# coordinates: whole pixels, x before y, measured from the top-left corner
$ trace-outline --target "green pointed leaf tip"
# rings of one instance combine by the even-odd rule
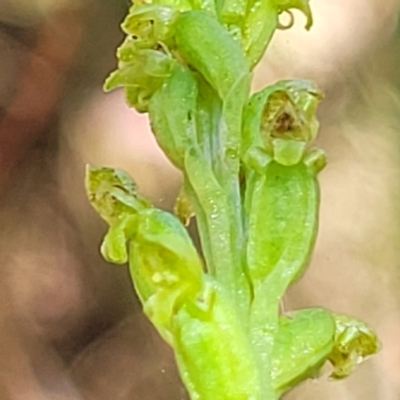
[[[367,358],[377,353],[381,347],[379,340],[374,332],[363,322],[354,318],[343,315],[335,315],[336,328],[335,341],[333,350],[329,357],[329,361],[333,364],[334,370],[330,377],[334,379],[343,379],[350,375],[357,366]]]

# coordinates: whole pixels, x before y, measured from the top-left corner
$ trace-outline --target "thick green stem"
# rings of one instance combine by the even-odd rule
[[[210,271],[220,283],[227,287],[228,291],[236,305],[244,324],[248,317],[248,310],[250,299],[250,289],[245,273],[243,250],[244,239],[240,188],[238,179],[239,161],[237,157],[233,158],[227,158],[227,146],[228,126],[235,130],[240,130],[241,116],[231,119],[229,123],[225,123],[228,111],[213,88],[203,79],[198,74],[197,79],[199,90],[196,124],[198,142],[202,153],[202,158],[207,165],[202,169],[212,169],[207,173],[209,186],[215,178],[214,190],[221,191],[220,196],[215,197],[214,201],[225,214],[226,225],[221,225],[221,231],[215,235],[213,240],[219,242],[225,237],[229,244],[230,258],[230,265],[221,264],[220,258],[216,259],[211,249],[216,246],[212,242],[209,228],[216,217],[207,213],[198,199],[206,197],[204,185],[194,185],[193,178],[189,177],[190,171],[186,171],[186,182],[192,181],[191,190],[201,239],[204,252]]]
[[[290,282],[290,277],[285,276],[281,268],[277,268],[266,280],[258,285],[254,289],[254,299],[252,303],[250,312],[249,333],[250,339],[261,376],[265,377],[263,383],[263,392],[266,396],[265,399],[270,399],[274,400],[278,398],[273,386],[271,378],[272,362],[271,357],[276,333],[278,328],[279,314],[279,307],[282,296]]]
[[[240,265],[241,259],[234,256],[239,252],[232,251],[236,244],[233,229],[232,218],[229,201],[224,190],[216,180],[210,166],[201,155],[200,149],[192,148],[185,156],[185,179],[189,194],[192,199],[195,211],[198,216],[199,231],[209,271],[226,290],[232,302],[236,305],[238,313],[244,323],[248,311],[249,297],[248,283]]]

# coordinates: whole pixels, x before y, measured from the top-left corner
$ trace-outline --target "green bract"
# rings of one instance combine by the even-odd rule
[[[296,312],[290,317],[282,317],[279,321],[278,328],[272,352],[272,379],[275,390],[283,394],[286,391],[304,379],[311,377],[315,378],[319,376],[319,372],[326,359],[331,353],[334,345],[335,323],[333,316],[328,312],[322,309],[308,309]],[[311,355],[309,349],[313,349]]]
[[[281,81],[250,96],[251,71],[262,56],[275,30],[281,27],[279,16],[296,8],[307,16],[307,29],[313,24],[308,0],[166,0],[134,4],[122,26],[127,37],[117,52],[119,67],[106,81],[105,90],[123,87],[129,104],[140,112],[148,112],[153,132],[160,146],[172,163],[182,171],[184,182],[175,207],[176,216],[155,208],[138,193],[136,185],[125,172],[108,168],[87,168],[86,188],[90,202],[110,227],[100,249],[106,260],[120,265],[128,262],[133,284],[147,316],[161,335],[174,349],[180,372],[192,400],[275,400],[304,380],[319,376],[322,366],[328,361],[333,367],[332,378],[341,379],[350,374],[359,362],[379,350],[379,340],[363,322],[347,316],[333,314],[323,309],[307,309],[281,314],[279,305],[288,287],[304,274],[312,253],[318,228],[319,188],[317,175],[326,164],[325,152],[312,146],[319,126],[314,113],[323,95],[312,82],[297,80]],[[184,227],[195,215],[204,259],[200,257]]]
[[[168,155],[170,159],[179,169],[183,169],[183,166],[186,150],[197,143],[197,136],[195,118],[198,92],[196,80],[186,68],[179,64],[175,64],[170,76],[165,81],[161,88],[154,94],[149,103],[149,110],[152,129],[156,133],[156,138],[160,146]],[[185,99],[184,103],[181,99]]]
[[[125,230],[126,238],[130,240],[130,271],[137,291],[144,306],[144,310],[149,317],[161,331],[165,328],[170,333],[174,322],[172,317],[185,304],[191,300],[195,300],[203,286],[201,261],[186,231],[176,218],[170,214],[157,209],[148,209],[139,213],[127,226]]]
[[[252,349],[244,331],[231,305],[221,289],[216,285],[210,284],[206,310],[202,311],[190,304],[183,307],[177,314],[174,346],[183,381],[184,381],[192,399],[211,400],[229,400],[259,399],[264,398],[260,383],[264,378],[260,374],[253,356]]]
[[[272,160],[266,167],[263,175],[254,174],[248,194],[251,198],[247,207],[248,219],[247,262],[250,276],[254,286],[261,284],[276,269],[282,270],[287,280],[287,284],[293,282],[302,272],[308,262],[315,240],[318,216],[319,191],[315,176],[304,163],[294,166],[283,166]],[[264,222],[274,220],[273,224],[268,224]]]

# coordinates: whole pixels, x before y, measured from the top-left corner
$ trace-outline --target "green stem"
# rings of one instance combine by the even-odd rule
[[[261,376],[266,379],[262,382],[263,388],[263,393],[265,393],[265,399],[270,400],[274,400],[278,398],[273,386],[271,379],[271,372],[272,368],[271,357],[276,333],[278,328],[279,316],[279,308],[282,297],[291,280],[290,276],[285,275],[283,265],[279,266],[261,283],[254,288],[254,299],[251,306],[250,315],[250,339]]]
[[[235,303],[244,323],[247,319],[250,296],[249,284],[244,272],[243,227],[240,187],[238,178],[239,160],[226,157],[226,139],[228,135],[224,115],[227,111],[216,93],[206,81],[197,75],[197,79],[199,91],[197,110],[196,127],[198,142],[203,153],[201,158],[207,165],[199,168],[212,170],[207,173],[208,185],[215,186],[212,190],[221,192],[219,196],[214,197],[214,203],[218,205],[219,210],[223,210],[224,214],[225,225],[221,224],[221,230],[210,240],[212,233],[209,229],[216,217],[205,210],[199,197],[205,198],[207,190],[201,184],[195,185],[190,171],[186,170],[186,182],[192,181],[191,188],[197,219],[198,227],[205,256],[210,271],[217,280],[226,287],[232,299]],[[213,241],[221,242],[224,237],[229,248],[229,265],[221,261],[221,257],[216,258]],[[241,117],[235,123],[239,125]],[[239,129],[235,125],[233,129]],[[231,127],[235,124],[229,123]]]
[[[232,221],[231,208],[224,190],[217,181],[210,166],[203,158],[200,149],[193,148],[185,154],[185,181],[197,216],[199,216],[198,225],[201,242],[204,247],[204,253],[209,271],[224,288],[231,300],[236,306],[241,319],[245,322],[249,301],[249,295],[247,279],[241,269],[240,259],[235,259],[235,254],[232,250],[236,238],[232,233]]]

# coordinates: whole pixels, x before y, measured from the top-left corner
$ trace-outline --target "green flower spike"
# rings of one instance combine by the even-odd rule
[[[116,264],[128,263],[133,285],[142,304],[144,312],[166,342],[173,348],[181,376],[192,400],[276,400],[306,379],[319,377],[326,362],[332,365],[331,379],[342,379],[349,375],[359,363],[378,351],[380,346],[377,337],[365,323],[348,316],[334,314],[321,308],[280,313],[280,303],[288,287],[304,274],[312,254],[318,229],[319,197],[318,174],[326,164],[325,152],[312,146],[319,128],[315,113],[323,95],[312,82],[297,80],[281,81],[250,96],[251,71],[261,58],[275,30],[282,27],[279,21],[280,14],[296,9],[306,15],[308,28],[313,24],[308,0],[166,0],[134,3],[122,26],[127,37],[118,50],[118,68],[106,81],[105,90],[123,87],[129,104],[140,112],[148,112],[155,137],[168,158],[182,173],[184,181],[175,209],[178,217],[155,208],[139,194],[135,184],[125,172],[108,168],[87,168],[86,187],[89,201],[110,227],[100,248],[105,259]],[[204,260],[200,257],[182,223],[187,224],[192,217],[196,218]]]

